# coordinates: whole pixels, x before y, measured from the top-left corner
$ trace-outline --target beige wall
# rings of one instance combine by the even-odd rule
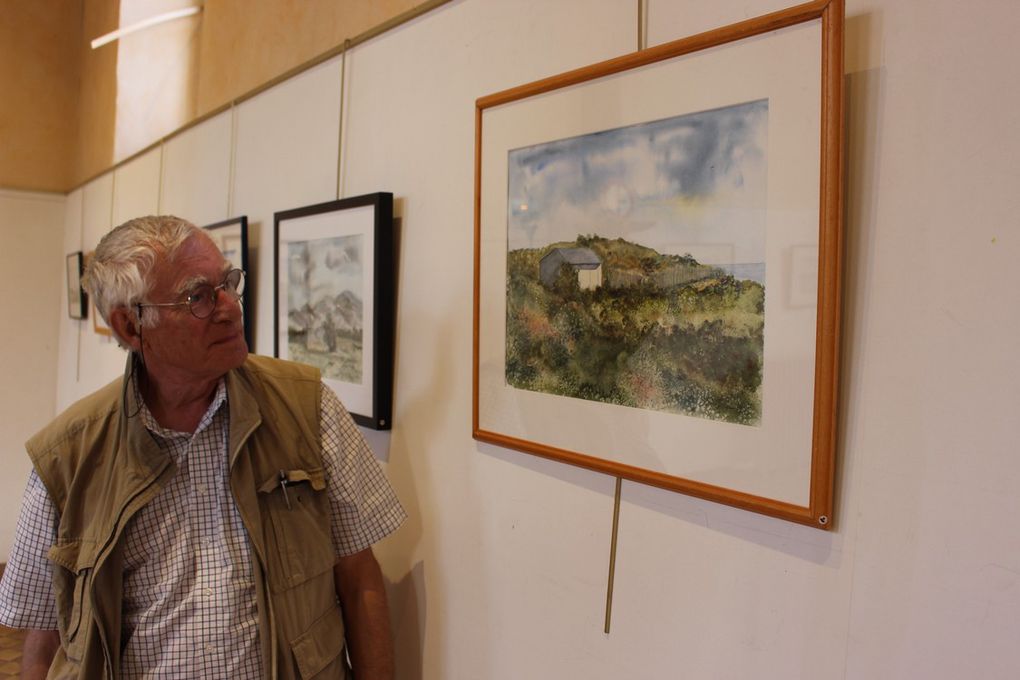
[[[0,231],[5,245],[0,250],[0,291],[0,315],[4,320],[4,332],[0,338],[0,353],[5,358],[0,364],[0,458],[0,498],[11,504],[1,514],[11,518],[16,514],[30,466],[22,444],[53,417],[55,406],[55,387],[58,378],[56,357],[60,338],[60,318],[67,315],[64,249],[65,198],[58,195],[30,192],[19,192],[0,189]],[[0,522],[0,561],[7,560],[15,529],[13,521]]]
[[[5,0],[0,11],[0,150],[0,187],[45,190],[66,190],[72,181],[69,154],[76,137],[79,71],[77,47],[80,41],[82,0]]]

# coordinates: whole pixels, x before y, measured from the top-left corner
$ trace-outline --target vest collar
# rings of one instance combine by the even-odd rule
[[[244,368],[238,368],[228,372],[225,377],[225,381],[229,414],[229,459],[231,465],[247,439],[262,421],[261,413],[257,402],[246,380],[240,378],[239,373]],[[143,405],[140,401],[140,390],[137,385],[137,375],[141,368],[139,360],[133,352],[129,352],[123,380],[121,432],[132,445],[131,450],[141,452],[139,463],[148,468],[155,469],[164,457],[157,447],[152,445],[151,437],[145,427],[136,428],[128,427],[128,420],[135,417],[140,418]]]
[[[229,412],[229,463],[232,468],[238,455],[247,439],[262,422],[261,410],[248,382],[241,377],[241,372],[246,370],[243,366],[229,371],[225,377]]]

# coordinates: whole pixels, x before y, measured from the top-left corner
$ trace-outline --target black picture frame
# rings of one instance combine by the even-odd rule
[[[250,352],[254,352],[254,320],[252,304],[252,294],[254,282],[249,269],[248,251],[249,247],[247,215],[243,215],[207,225],[203,227],[228,261],[245,272],[246,280],[245,293],[242,297],[242,308],[244,323],[244,332],[245,340]]]
[[[323,371],[323,381],[336,392],[358,425],[384,431],[391,428],[394,345],[394,304],[395,298],[393,200],[392,192],[378,192],[274,213],[274,356],[315,365]]]
[[[66,255],[66,286],[69,318],[80,320],[87,318],[88,312],[88,297],[81,285],[81,280],[84,270],[84,258],[82,250]]]

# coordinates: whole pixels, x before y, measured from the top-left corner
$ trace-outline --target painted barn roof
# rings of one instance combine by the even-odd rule
[[[597,254],[590,249],[582,247],[574,248],[557,248],[549,252],[543,259],[556,255],[564,261],[574,266],[584,268],[594,268],[601,265],[601,260]]]

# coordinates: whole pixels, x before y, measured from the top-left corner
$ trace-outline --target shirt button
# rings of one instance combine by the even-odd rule
[[[203,494],[205,494],[207,490],[207,486],[204,484],[198,484],[196,488],[197,488],[198,493]]]
[[[211,588],[206,588],[205,591],[205,595],[211,598],[214,594],[214,590]]]

